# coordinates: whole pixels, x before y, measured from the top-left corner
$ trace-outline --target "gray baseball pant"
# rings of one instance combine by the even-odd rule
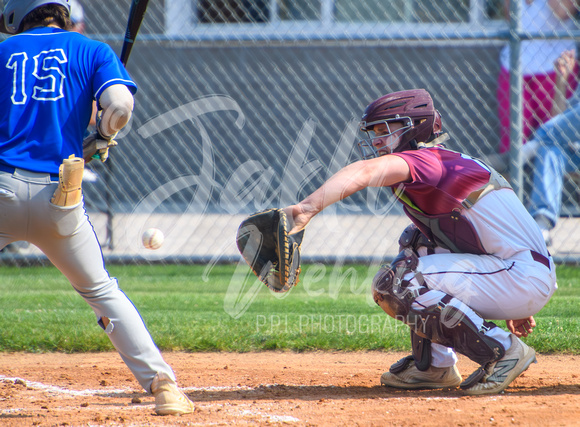
[[[27,241],[39,248],[48,258],[67,278],[75,289],[93,309],[99,321],[106,318],[110,320],[106,331],[112,343],[126,364],[144,389],[149,392],[151,384],[156,373],[165,372],[175,379],[172,369],[163,359],[135,306],[119,287],[116,279],[111,277],[105,268],[103,256],[97,237],[85,211],[83,202],[71,207],[54,206],[50,201],[58,183],[58,179],[46,173],[36,173],[16,168],[14,171],[0,171],[0,249],[14,241]]]

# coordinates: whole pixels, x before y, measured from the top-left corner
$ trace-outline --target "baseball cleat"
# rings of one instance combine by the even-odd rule
[[[194,412],[194,404],[183,392],[179,390],[175,381],[168,375],[164,373],[157,373],[151,386],[151,391],[155,398],[155,412],[159,415],[180,415]]]
[[[511,345],[505,354],[503,358],[495,362],[491,362],[486,365],[479,368],[461,385],[467,395],[475,395],[496,394],[502,391],[517,377],[528,368],[531,363],[536,363],[535,351],[515,336],[511,334]]]
[[[440,368],[431,366],[425,371],[418,370],[414,363],[410,363],[406,369],[398,373],[386,372],[381,376],[381,384],[390,387],[412,390],[417,389],[428,389],[455,388],[460,385],[462,378],[456,366]]]

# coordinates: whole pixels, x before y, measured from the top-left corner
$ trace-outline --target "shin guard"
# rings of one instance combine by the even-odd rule
[[[453,298],[447,294],[439,303],[421,310],[411,309],[407,318],[407,322],[417,335],[424,337],[434,342],[454,349],[458,352],[468,357],[475,362],[481,365],[498,360],[504,356],[506,348],[498,341],[484,333],[497,326],[491,322],[483,321],[482,328],[478,328],[468,315],[456,307],[448,305]]]
[[[397,374],[404,371],[413,363],[414,363],[417,369],[421,371],[427,371],[431,365],[431,341],[425,338],[419,336],[411,329],[411,333],[412,355],[407,356],[399,360],[392,365],[389,370],[392,374]]]
[[[421,371],[426,371],[431,365],[431,342],[429,339],[422,337],[418,335],[411,328],[411,337],[412,353],[417,369]]]

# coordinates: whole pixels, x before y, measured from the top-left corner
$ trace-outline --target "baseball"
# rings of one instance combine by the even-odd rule
[[[154,228],[149,228],[143,233],[142,238],[142,242],[144,247],[148,249],[154,250],[160,248],[164,241],[164,236],[161,230]]]

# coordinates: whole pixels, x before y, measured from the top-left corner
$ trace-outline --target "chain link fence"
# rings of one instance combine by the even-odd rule
[[[247,214],[264,208],[280,207],[299,201],[342,167],[356,159],[357,124],[367,103],[391,91],[422,87],[430,91],[443,118],[444,131],[450,133],[449,147],[492,162],[502,161],[506,174],[525,179],[514,183],[525,203],[529,203],[532,167],[516,155],[498,157],[500,128],[497,99],[500,51],[508,42],[515,46],[525,38],[580,41],[578,21],[566,32],[532,32],[509,23],[503,18],[502,0],[446,0],[438,2],[423,0],[160,0],[151,2],[127,67],[139,87],[133,119],[118,137],[119,144],[106,164],[90,163],[84,185],[86,210],[110,262],[227,262],[239,259],[235,243],[236,227]],[[379,262],[396,254],[398,236],[408,222],[389,191],[369,188],[326,210],[310,224],[303,246],[305,260]],[[552,252],[560,261],[573,262],[580,260],[579,187],[576,173],[565,174],[561,217],[552,233]],[[120,54],[130,0],[83,1],[86,36],[106,42]],[[19,242],[0,253],[2,261],[37,262],[45,259],[37,249]],[[141,246],[140,234],[148,227],[160,228],[166,237],[163,248],[149,252]],[[512,102],[517,103],[522,91],[512,85]],[[517,139],[522,124],[511,122]]]

